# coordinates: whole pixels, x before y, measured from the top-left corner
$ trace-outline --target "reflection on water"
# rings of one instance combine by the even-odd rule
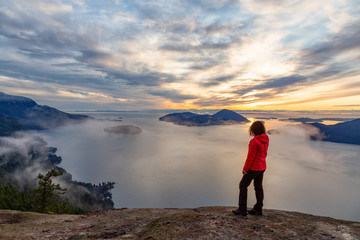
[[[120,122],[94,121],[45,132],[40,132],[50,145],[58,147],[58,152],[63,158],[62,166],[70,172],[75,180],[97,183],[103,181],[115,181],[117,185],[113,192],[115,207],[141,208],[146,207],[195,207],[213,205],[237,206],[238,185],[250,138],[247,132],[249,124],[228,126],[194,127],[179,126],[164,122],[158,121],[159,114],[131,113],[115,113],[106,117],[123,117],[124,121],[119,124],[132,124],[142,128],[143,132],[138,135],[113,135],[102,131],[106,127],[118,125]],[[295,211],[360,221],[360,209],[358,204],[360,184],[358,174],[360,170],[360,146],[352,145],[308,141],[306,130],[286,124],[297,124],[273,120],[265,120],[268,129],[279,128],[282,134],[270,136],[268,167],[264,177],[265,199],[265,207]],[[254,192],[250,187],[249,198],[249,208],[254,201]]]

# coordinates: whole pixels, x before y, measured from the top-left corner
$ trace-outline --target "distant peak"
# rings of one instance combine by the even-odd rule
[[[21,96],[18,96],[6,94],[2,92],[0,92],[0,101],[11,101],[32,102],[36,104],[36,102],[29,98]]]
[[[234,111],[226,109],[223,109],[213,115],[213,116],[224,120],[228,120],[241,121],[248,122],[249,120]]]

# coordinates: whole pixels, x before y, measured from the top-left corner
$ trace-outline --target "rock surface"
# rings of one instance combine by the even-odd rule
[[[84,215],[56,215],[0,210],[0,239],[292,239],[296,240],[305,239],[311,240],[320,239],[339,239],[350,240],[360,239],[360,223],[333,219],[294,212],[275,210],[264,210],[264,216],[235,216],[231,213],[232,207],[204,207],[192,209],[117,209],[91,213]]]

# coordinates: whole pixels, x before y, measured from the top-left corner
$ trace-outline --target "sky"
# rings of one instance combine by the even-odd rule
[[[30,97],[38,102],[65,110],[101,110],[188,109],[279,110],[360,110],[360,0],[302,0],[296,1],[274,0],[178,0],[99,0],[95,1],[77,0],[0,0],[0,92]]]

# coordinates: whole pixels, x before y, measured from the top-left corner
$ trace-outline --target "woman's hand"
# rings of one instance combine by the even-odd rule
[[[248,172],[243,170],[242,172],[244,175],[247,174],[247,173]]]

